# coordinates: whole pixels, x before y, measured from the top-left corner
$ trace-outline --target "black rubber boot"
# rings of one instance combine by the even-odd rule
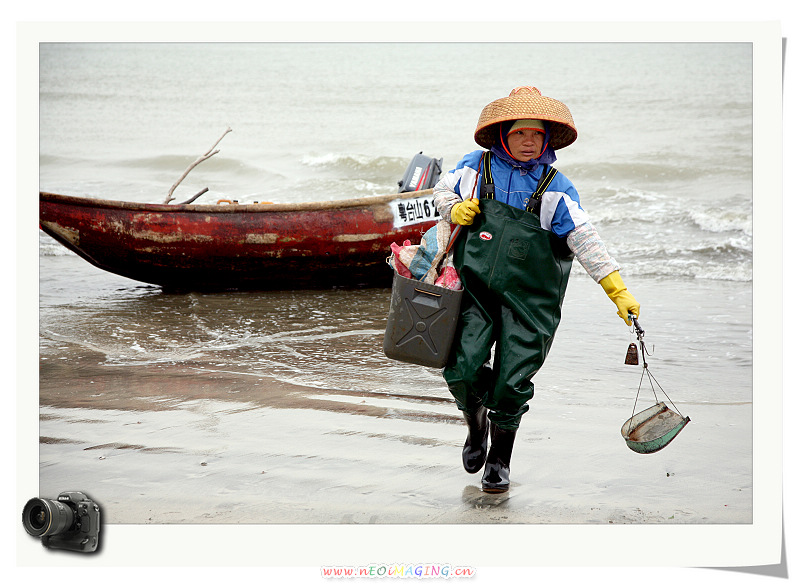
[[[510,483],[510,462],[516,433],[516,429],[512,430],[500,429],[493,422],[490,426],[491,438],[491,447],[488,453],[482,483],[482,491],[490,493],[502,493],[508,491]]]
[[[489,424],[487,416],[488,412],[486,408],[481,406],[475,414],[471,414],[465,411],[461,411],[468,426],[468,434],[462,452],[462,460],[464,468],[468,473],[477,473],[484,465],[487,455]]]

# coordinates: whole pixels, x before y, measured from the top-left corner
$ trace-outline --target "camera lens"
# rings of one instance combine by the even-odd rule
[[[61,534],[72,526],[74,519],[73,509],[59,501],[38,498],[34,498],[28,501],[23,511],[22,523],[27,533],[36,537],[40,537]]]
[[[37,532],[42,530],[47,522],[47,511],[40,505],[35,505],[28,514],[27,520],[31,528],[36,530]]]

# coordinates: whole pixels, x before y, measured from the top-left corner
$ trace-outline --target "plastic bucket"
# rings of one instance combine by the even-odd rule
[[[452,290],[401,276],[395,272],[393,282],[389,313],[384,340],[384,352],[389,358],[408,363],[437,368],[444,367],[448,359],[458,320],[463,290]]]

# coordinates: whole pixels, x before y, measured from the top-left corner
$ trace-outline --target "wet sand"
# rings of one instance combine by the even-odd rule
[[[106,524],[216,523],[305,524],[438,524],[479,523],[609,524],[630,523],[747,524],[753,521],[753,383],[750,284],[690,281],[696,310],[690,324],[683,320],[685,283],[643,278],[632,280],[643,307],[642,324],[654,355],[650,359],[652,372],[691,422],[666,449],[651,455],[638,455],[626,447],[619,430],[631,414],[642,367],[623,365],[630,334],[599,287],[577,269],[566,294],[564,317],[548,360],[534,379],[535,394],[517,437],[512,462],[512,487],[506,495],[487,495],[480,490],[480,474],[468,475],[459,462],[466,429],[438,370],[394,362],[383,355],[382,342],[390,290],[168,296],[93,269],[78,258],[43,258],[39,335],[39,489],[43,497],[71,488],[84,490],[102,506]],[[636,408],[642,411],[655,400],[645,389]]]
[[[652,455],[638,455],[627,448],[618,430],[627,416],[614,401],[605,407],[570,399],[569,391],[537,394],[520,430],[512,461],[512,489],[505,495],[487,495],[480,490],[480,474],[469,475],[459,465],[465,430],[444,386],[419,395],[368,393],[286,384],[264,373],[226,370],[200,363],[127,367],[102,365],[102,357],[85,356],[81,364],[48,361],[40,365],[40,487],[43,497],[70,487],[83,489],[102,505],[106,523],[292,523],[347,524],[440,523],[747,523],[752,521],[751,404],[681,404],[692,421],[667,449]],[[607,383],[598,378],[585,394],[605,395]]]

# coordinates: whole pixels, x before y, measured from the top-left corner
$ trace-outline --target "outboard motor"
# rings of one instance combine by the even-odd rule
[[[438,181],[442,168],[442,159],[434,159],[425,155],[421,152],[414,156],[405,172],[404,176],[398,183],[400,193],[424,190],[433,187]]]

